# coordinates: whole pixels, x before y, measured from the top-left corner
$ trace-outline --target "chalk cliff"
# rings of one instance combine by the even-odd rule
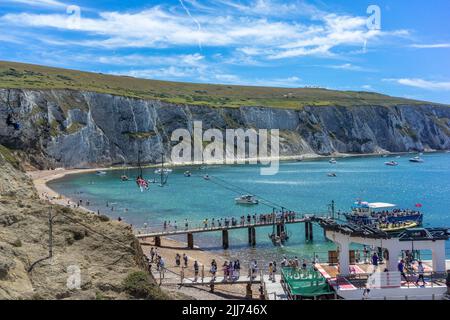
[[[280,129],[280,154],[284,156],[308,154],[327,155],[338,153],[370,153],[445,150],[450,149],[450,107],[433,104],[385,106],[342,106],[304,107],[297,110],[265,107],[250,107],[226,108],[177,104],[82,91],[62,90],[0,89],[0,143],[21,152],[23,160],[39,168],[58,167],[87,167],[125,163],[136,164],[140,149],[142,163],[156,162],[162,150],[169,156],[174,143],[170,141],[172,131],[178,128],[191,128],[194,120],[202,121],[204,129],[215,128],[222,129],[231,128]],[[20,128],[14,127],[15,122]]]

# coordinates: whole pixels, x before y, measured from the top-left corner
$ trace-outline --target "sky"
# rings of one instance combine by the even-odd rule
[[[296,0],[292,1],[270,0],[174,0],[170,1],[114,0],[106,1],[66,0],[0,0],[0,60],[5,60],[152,79],[193,82],[286,87],[318,87],[341,90],[373,91],[395,96],[450,104],[450,0],[423,1],[419,0],[355,0]]]

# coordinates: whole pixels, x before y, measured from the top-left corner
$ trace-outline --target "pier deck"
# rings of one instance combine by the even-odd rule
[[[264,227],[273,226],[274,224],[273,222],[268,223],[249,223],[225,226],[221,226],[209,227],[204,228],[200,227],[188,229],[183,228],[179,228],[175,230],[169,230],[157,231],[153,232],[141,233],[141,230],[136,230],[139,232],[134,235],[138,238],[143,238],[163,236],[184,235],[190,233],[192,234],[227,230],[232,230],[248,228],[255,227]],[[298,218],[288,221],[284,221],[284,224],[293,224],[309,222],[311,221],[311,217],[301,217],[303,218]],[[276,222],[275,224],[281,223],[280,222]]]

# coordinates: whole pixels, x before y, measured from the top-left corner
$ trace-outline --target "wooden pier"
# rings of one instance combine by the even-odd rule
[[[194,247],[194,234],[198,233],[215,232],[222,232],[222,245],[224,249],[229,249],[229,230],[248,229],[248,241],[249,245],[254,246],[256,245],[256,229],[262,227],[273,227],[275,224],[275,231],[277,236],[281,236],[282,233],[285,232],[285,226],[291,224],[305,223],[305,235],[307,241],[313,241],[313,233],[312,222],[316,219],[314,215],[302,215],[301,217],[288,219],[277,219],[275,223],[273,221],[249,223],[246,220],[244,224],[240,223],[234,225],[210,226],[191,228],[178,228],[169,230],[165,230],[153,232],[144,232],[138,229],[135,235],[138,239],[154,238],[155,246],[161,246],[161,237],[167,236],[186,235],[188,248],[193,249]]]

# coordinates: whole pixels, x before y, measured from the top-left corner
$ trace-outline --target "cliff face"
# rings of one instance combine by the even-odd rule
[[[170,139],[173,130],[180,128],[191,128],[194,120],[202,121],[203,129],[214,128],[222,129],[233,128],[280,129],[281,140],[280,154],[284,156],[308,154],[329,155],[335,153],[374,153],[386,151],[395,152],[442,150],[450,150],[450,107],[434,105],[384,107],[380,106],[330,107],[306,107],[300,110],[250,107],[230,108],[216,108],[170,104],[154,100],[142,100],[96,93],[64,90],[34,90],[0,89],[0,143],[21,151],[24,158],[39,168],[52,167],[84,167],[125,163],[136,163],[140,149],[142,163],[157,161],[162,150],[169,156],[173,144]],[[19,130],[14,129],[14,122],[20,126]]]

